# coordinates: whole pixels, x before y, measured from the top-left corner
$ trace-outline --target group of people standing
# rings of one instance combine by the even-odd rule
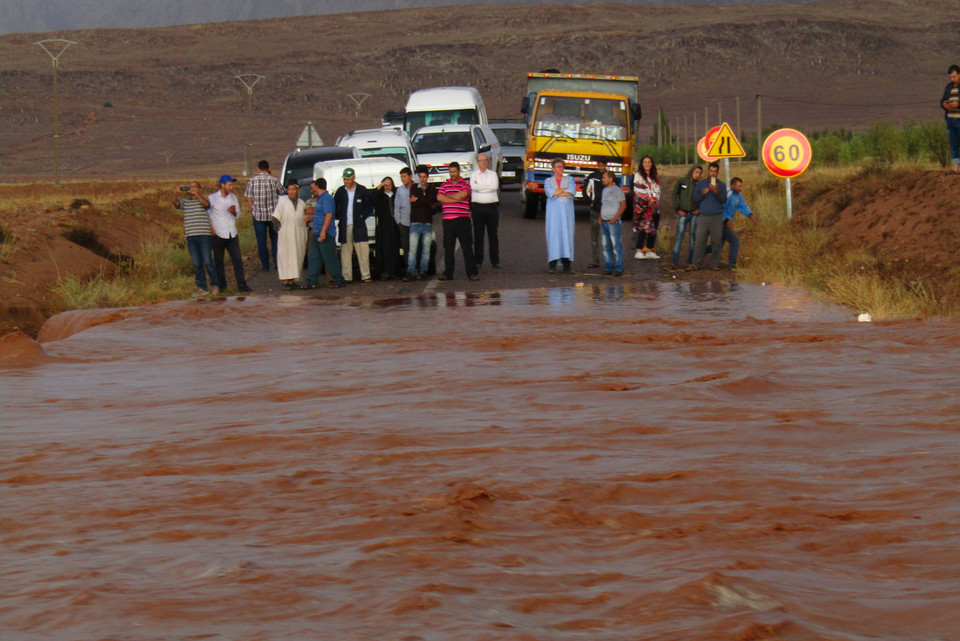
[[[400,170],[401,185],[386,176],[374,190],[357,183],[354,168],[343,169],[341,186],[331,195],[324,177],[310,182],[310,198],[302,198],[296,181],[284,186],[271,174],[268,161],[258,163],[259,173],[248,181],[244,194],[252,215],[262,270],[269,271],[273,263],[284,289],[313,289],[319,287],[321,273],[327,273],[327,287],[340,288],[354,280],[354,255],[361,282],[371,282],[374,273],[381,279],[399,278],[408,281],[424,279],[435,273],[434,216],[442,215],[444,268],[437,280],[454,279],[456,244],[460,245],[467,277],[476,282],[488,240],[490,263],[499,268],[499,181],[485,154],[479,154],[478,167],[468,179],[461,176],[459,163],[450,163],[449,178],[438,187],[430,183],[428,167],[417,166],[415,182],[410,167]],[[693,165],[672,189],[677,221],[670,268],[678,268],[685,234],[689,234],[688,270],[697,270],[709,252],[711,269],[718,269],[723,242],[730,244],[729,268],[736,268],[739,240],[732,226],[737,210],[750,218],[754,215],[741,194],[743,180],[734,177],[729,188],[718,178],[720,165],[711,162],[704,179],[702,167]],[[242,208],[234,190],[236,179],[221,175],[217,191],[205,197],[196,181],[179,189],[173,205],[183,211],[188,248],[195,267],[197,294],[226,291],[224,252],[231,256],[238,291],[248,291],[235,221]],[[602,160],[584,182],[584,193],[591,202],[591,268],[603,267],[603,275],[620,276],[624,273],[622,223],[628,204],[615,175]],[[574,256],[574,204],[577,183],[566,171],[563,159],[552,162],[552,176],[545,181],[548,273],[571,273]],[[642,158],[633,179],[633,228],[636,233],[636,259],[660,259],[654,247],[660,222],[661,185],[654,160],[649,155]],[[371,266],[367,220],[376,217],[374,262]],[[297,285],[306,261],[306,278]]]

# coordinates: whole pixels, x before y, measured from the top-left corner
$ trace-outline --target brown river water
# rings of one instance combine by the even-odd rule
[[[411,299],[335,302],[289,296],[174,303],[138,309],[71,312],[51,319],[41,332],[42,351],[22,350],[0,361],[0,640],[158,640],[636,640],[797,639],[946,641],[960,638],[960,321],[859,322],[848,310],[821,305],[792,290],[711,283],[653,283],[462,294],[431,293]]]

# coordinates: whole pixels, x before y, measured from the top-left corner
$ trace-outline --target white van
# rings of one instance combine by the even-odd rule
[[[439,87],[416,91],[410,95],[407,102],[404,120],[404,130],[412,138],[419,129],[426,126],[447,125],[469,125],[474,124],[487,125],[488,121],[484,103],[479,91],[472,87]]]
[[[457,161],[460,166],[462,177],[468,178],[477,167],[477,159],[480,153],[486,154],[490,160],[489,169],[494,171],[500,177],[502,173],[502,157],[501,146],[491,128],[485,125],[447,125],[443,126],[429,126],[420,128],[413,139],[414,148],[423,164],[427,166],[429,172],[428,181],[439,183],[449,179],[449,166],[452,161]]]
[[[342,174],[345,168],[354,168],[356,181],[371,190],[376,189],[384,178],[390,176],[394,181],[395,185],[400,185],[400,171],[407,164],[391,157],[370,157],[366,158],[337,160],[318,162],[314,165],[314,180],[321,177],[327,180],[327,189],[332,196],[343,184]],[[372,215],[366,219],[367,228],[371,246],[375,244],[376,224],[376,217]]]
[[[359,157],[393,157],[412,169],[417,166],[417,159],[411,144],[410,138],[405,131],[397,128],[382,128],[380,129],[364,129],[352,131],[338,139],[337,143],[338,147],[353,147],[357,149]]]

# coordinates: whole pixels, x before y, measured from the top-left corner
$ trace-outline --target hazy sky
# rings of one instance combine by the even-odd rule
[[[268,18],[301,15],[341,13],[346,8],[365,11],[463,4],[449,0],[356,0],[350,3],[339,0],[0,0],[0,33],[29,33],[101,28],[138,28]],[[613,0],[629,4],[661,5],[680,4],[735,4],[744,0]],[[475,0],[469,4],[535,4],[534,0]],[[553,3],[587,3],[598,0],[559,0]],[[786,0],[745,0],[754,2],[783,2]],[[789,0],[794,2],[811,0]]]

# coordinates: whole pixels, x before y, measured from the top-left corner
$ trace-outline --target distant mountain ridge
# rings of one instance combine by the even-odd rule
[[[107,28],[147,28],[193,24],[254,20],[305,15],[323,15],[365,11],[378,11],[464,4],[450,0],[361,0],[355,3],[346,3],[341,0],[272,0],[268,2],[249,0],[0,0],[0,34],[17,33],[38,33]],[[721,5],[736,4],[745,0],[619,0],[618,4],[661,6],[666,5],[714,4]],[[538,4],[529,0],[480,0],[469,4]],[[601,0],[553,0],[552,4],[595,3]],[[784,2],[788,0],[746,0],[759,4]],[[814,0],[791,0],[795,3]]]

